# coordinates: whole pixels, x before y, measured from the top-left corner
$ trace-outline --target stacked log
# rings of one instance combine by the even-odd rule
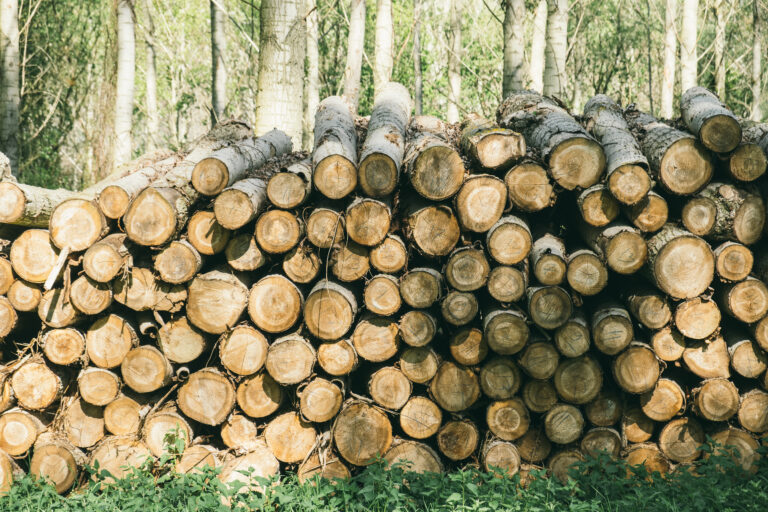
[[[238,480],[243,469],[264,477],[292,468],[301,476],[346,477],[380,457],[389,462],[408,461],[416,471],[443,471],[473,461],[514,474],[526,465],[544,465],[561,478],[571,464],[602,451],[662,473],[697,459],[706,434],[738,445],[745,465],[756,456],[756,438],[768,432],[768,264],[763,249],[765,157],[760,142],[768,127],[744,125],[707,90],[693,89],[681,99],[682,124],[669,124],[598,95],[587,103],[583,117],[575,116],[556,101],[525,90],[505,98],[494,121],[473,114],[457,126],[429,116],[410,116],[411,100],[404,87],[391,83],[378,94],[367,129],[341,97],[326,98],[317,111],[313,154],[292,153],[289,139],[277,129],[257,137],[243,123],[227,122],[180,152],[156,152],[129,164],[102,183],[82,192],[52,191],[9,182],[0,183],[0,219],[6,244],[0,245],[0,335],[4,341],[0,369],[0,458],[11,472],[26,471],[51,478],[60,493],[72,489],[84,464],[97,462],[118,478],[128,466],[164,454],[166,435],[173,432],[184,448],[176,469],[186,472],[202,464],[222,467],[222,481]]]

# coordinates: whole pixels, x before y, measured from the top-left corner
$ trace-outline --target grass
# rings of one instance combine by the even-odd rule
[[[294,474],[283,475],[278,482],[253,478],[264,492],[241,488],[246,484],[223,485],[215,476],[217,471],[209,468],[188,475],[173,472],[173,455],[135,470],[126,477],[110,484],[103,484],[97,468],[87,468],[95,479],[88,479],[67,497],[59,496],[49,483],[26,476],[16,482],[8,494],[0,498],[0,512],[58,511],[141,512],[196,511],[361,511],[412,512],[580,511],[648,511],[743,512],[768,510],[768,454],[763,452],[755,473],[747,472],[710,444],[703,448],[709,456],[692,465],[664,476],[648,474],[641,465],[630,469],[623,461],[603,456],[587,460],[572,472],[572,479],[563,484],[536,471],[527,486],[521,486],[519,475],[509,478],[473,469],[465,469],[449,473],[421,475],[407,472],[400,465],[388,469],[381,461],[369,466],[346,481],[317,480],[301,485]]]

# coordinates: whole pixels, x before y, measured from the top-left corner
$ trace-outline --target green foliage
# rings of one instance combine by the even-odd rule
[[[664,477],[656,473],[650,476],[643,466],[628,467],[625,462],[604,456],[589,459],[571,471],[572,479],[563,484],[553,478],[546,478],[543,470],[532,470],[527,486],[521,486],[519,474],[509,479],[501,471],[485,472],[470,468],[441,474],[418,474],[407,472],[401,464],[388,468],[380,461],[362,470],[347,481],[329,481],[318,478],[302,485],[293,474],[270,480],[253,477],[265,492],[247,490],[243,481],[227,486],[216,477],[218,471],[208,468],[182,475],[172,471],[175,456],[170,456],[153,468],[150,462],[113,483],[103,483],[106,472],[99,473],[98,468],[87,468],[95,476],[67,497],[58,496],[52,486],[28,476],[17,481],[8,494],[0,498],[0,510],[11,512],[54,511],[117,511],[164,512],[170,510],[199,511],[250,511],[265,510],[286,512],[323,511],[441,512],[550,511],[704,511],[745,512],[765,510],[768,505],[768,461],[764,450],[754,473],[748,472],[710,445],[704,447],[707,457],[690,466],[682,467]],[[180,439],[169,438],[172,445]]]

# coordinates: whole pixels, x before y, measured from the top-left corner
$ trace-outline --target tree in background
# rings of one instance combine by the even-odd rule
[[[547,17],[545,69],[544,70],[543,91],[545,95],[563,96],[565,92],[567,79],[566,60],[568,49],[568,15],[569,9],[568,0],[550,0]]]
[[[227,73],[225,64],[226,46],[225,16],[218,4],[220,0],[210,0],[211,47],[211,52],[212,60],[211,71],[212,106],[211,113],[212,123],[214,124],[223,118],[225,109],[227,104]]]
[[[448,71],[449,90],[448,103],[446,111],[446,121],[454,123],[459,121],[459,103],[461,99],[461,65],[462,43],[462,0],[450,0],[450,15],[449,44]]]
[[[676,22],[678,10],[679,0],[666,0],[664,15],[664,50],[663,73],[661,95],[661,117],[667,119],[672,117],[674,112],[674,101],[675,79],[677,52],[677,37]]]
[[[117,26],[117,76],[115,97],[114,130],[115,135],[114,156],[114,166],[130,161],[132,152],[132,141],[131,137],[134,95],[136,52],[133,4],[132,0],[117,0],[116,6]],[[109,174],[110,169],[102,170],[102,175]]]
[[[529,69],[531,88],[539,93],[543,92],[546,43],[548,6],[547,0],[539,0],[537,7],[536,7],[532,25],[531,48],[530,64]]]
[[[19,62],[19,43],[18,0],[0,0],[0,147],[9,159],[12,172],[18,175],[18,143],[20,92],[19,77],[20,73]]]
[[[305,79],[304,104],[304,121],[303,140],[302,147],[306,150],[311,150],[314,139],[314,119],[316,111],[320,101],[319,51],[318,46],[319,35],[318,26],[318,15],[317,6],[315,0],[308,0],[307,7],[309,11],[306,17],[307,27],[306,49],[307,57]]]
[[[152,0],[145,0],[145,6],[146,8],[144,34],[146,53],[145,77],[146,99],[147,118],[146,129],[146,136],[149,148],[154,148],[158,146],[159,124],[159,120],[157,90],[157,67],[155,34],[153,5]]]
[[[758,121],[762,119],[761,99],[762,93],[761,81],[762,73],[761,58],[762,60],[761,45],[761,21],[758,3],[758,0],[753,0],[752,5],[752,55],[751,78],[751,92],[752,98],[751,102],[750,117],[753,121]]]
[[[355,110],[358,108],[359,102],[361,82],[361,71],[364,47],[366,12],[365,0],[350,0],[349,26],[346,63],[344,75],[343,93]]]
[[[374,97],[378,93],[382,86],[391,80],[393,67],[394,34],[392,4],[391,0],[377,0],[377,4],[375,24],[375,43],[373,75],[374,79]]]
[[[422,115],[423,107],[423,82],[421,56],[421,0],[414,0],[413,8],[414,12],[413,45],[412,53],[414,68],[414,111],[415,115]]]
[[[525,86],[525,33],[524,26],[526,14],[525,0],[504,0],[504,17],[503,24],[504,46],[503,78],[502,91],[504,97],[516,90],[522,90]]]
[[[697,85],[698,81],[697,72],[698,62],[697,39],[698,34],[697,30],[698,16],[698,0],[683,0],[681,38],[680,66],[681,72],[681,87],[683,91],[688,89]]]
[[[300,148],[302,144],[304,68],[306,52],[306,12],[304,0],[262,0],[260,14],[260,48],[258,82],[258,92],[256,104],[256,119],[254,129],[258,136],[278,126],[292,139],[295,148]]]

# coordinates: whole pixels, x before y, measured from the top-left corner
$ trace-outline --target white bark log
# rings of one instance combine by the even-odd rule
[[[349,29],[346,64],[344,75],[343,95],[346,97],[356,113],[359,102],[361,79],[361,71],[364,45],[366,10],[365,0],[350,0],[350,14]]]
[[[304,63],[306,51],[305,0],[264,0],[261,5],[260,34],[260,51],[255,131],[258,136],[278,126],[291,138],[295,147],[301,147],[303,116],[303,87]]]
[[[392,75],[393,63],[394,32],[391,0],[377,0],[377,6],[375,32],[374,53],[374,95],[378,94],[382,87],[390,81]]]
[[[714,8],[716,17],[716,25],[714,45],[715,59],[715,91],[720,100],[725,102],[726,98],[725,77],[726,79],[725,58],[726,32],[727,18],[727,2],[724,0],[715,0]]]
[[[114,162],[116,166],[131,160],[132,141],[131,137],[135,82],[135,34],[133,4],[132,0],[118,0],[117,7],[117,70],[114,125],[115,139]]]
[[[159,120],[157,98],[157,74],[155,44],[155,34],[153,18],[153,0],[146,0],[146,10],[147,22],[145,43],[146,49],[146,67],[145,76],[146,96],[147,118],[147,139],[149,147],[153,148],[157,147],[159,126]]]
[[[304,118],[303,147],[304,151],[311,151],[314,135],[314,120],[316,111],[320,102],[319,95],[320,82],[319,75],[319,59],[318,40],[319,36],[318,27],[318,17],[317,8],[315,0],[309,0],[307,8],[311,11],[307,17],[307,61],[306,65]]]
[[[413,47],[412,56],[414,64],[414,114],[418,116],[422,114],[423,82],[422,75],[421,52],[421,0],[414,0],[414,24]]]
[[[567,81],[566,65],[567,49],[568,9],[568,0],[554,0],[550,2],[547,18],[546,49],[543,91],[544,95],[560,97],[564,95]]]
[[[697,47],[697,36],[698,0],[683,0],[680,61],[681,59],[681,84],[682,92],[697,85],[697,64],[698,60]]]
[[[0,5],[0,148],[8,158],[14,175],[18,173],[18,138],[20,93],[19,76],[19,39],[18,16],[18,0],[1,0]]]
[[[760,23],[758,1],[753,0],[753,23],[752,46],[752,70],[751,85],[752,99],[751,114],[750,118],[755,121],[762,121],[761,102],[761,65],[762,53],[760,35]]]

